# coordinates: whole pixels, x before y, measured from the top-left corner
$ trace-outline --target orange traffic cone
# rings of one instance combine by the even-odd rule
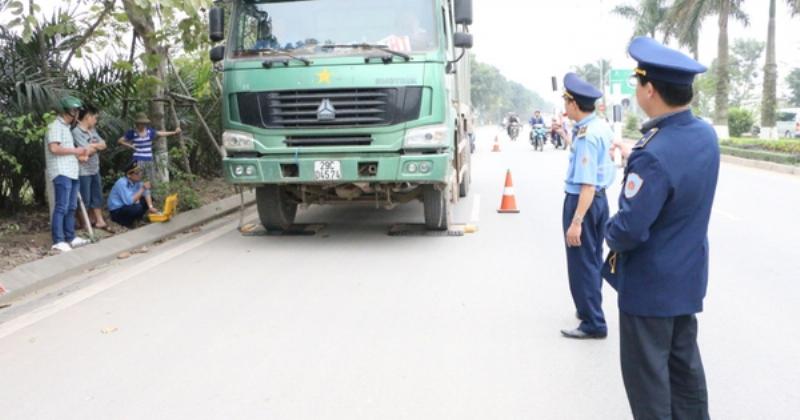
[[[503,195],[500,208],[497,213],[517,213],[521,212],[517,209],[511,173],[509,169],[506,174],[505,185]]]
[[[493,144],[492,152],[498,152],[502,151],[500,150],[499,139],[497,135],[495,138],[494,146]]]

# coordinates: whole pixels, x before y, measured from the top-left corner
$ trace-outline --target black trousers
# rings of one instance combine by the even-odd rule
[[[697,342],[698,325],[695,315],[690,315],[666,318],[642,317],[630,315],[620,311],[620,351],[623,380],[633,415],[635,420],[705,420],[709,418],[707,390],[704,371]]]
[[[111,211],[110,213],[112,221],[128,228],[133,227],[134,222],[142,219],[147,212],[148,206],[143,196],[137,203],[130,205]]]

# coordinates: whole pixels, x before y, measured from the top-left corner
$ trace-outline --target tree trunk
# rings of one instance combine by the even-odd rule
[[[729,69],[728,21],[731,9],[731,0],[723,0],[719,12],[718,62],[718,77],[716,89],[716,93],[714,123],[721,126],[728,126]]]
[[[771,0],[770,4],[766,62],[764,70],[764,79],[762,101],[762,107],[761,124],[762,128],[775,127],[776,122],[777,82],[776,45],[776,0]]]
[[[150,92],[151,98],[164,98],[164,86],[162,82],[166,77],[166,66],[167,48],[159,44],[155,27],[152,17],[155,13],[154,10],[145,9],[139,6],[137,0],[122,0],[128,18],[142,42],[145,51],[142,61],[147,69],[146,73],[154,82]],[[158,169],[158,182],[169,182],[169,159],[166,138],[158,137],[153,145],[153,153]],[[163,102],[155,101],[149,101],[149,115],[155,130],[165,130],[164,118],[165,111]]]

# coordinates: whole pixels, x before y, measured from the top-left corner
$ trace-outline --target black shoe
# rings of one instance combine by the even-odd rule
[[[603,339],[607,337],[607,333],[603,332],[604,333],[587,333],[577,328],[570,330],[561,330],[561,334],[566,338],[579,339]]]

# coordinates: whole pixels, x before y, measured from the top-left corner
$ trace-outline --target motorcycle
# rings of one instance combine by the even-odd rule
[[[550,134],[552,144],[556,150],[561,149],[566,149],[566,145],[560,134],[558,130],[552,130]]]
[[[515,122],[513,122],[508,126],[507,131],[508,135],[512,141],[516,141],[517,137],[519,136],[520,130],[520,124]]]
[[[543,124],[538,123],[533,125],[530,135],[530,141],[535,150],[543,151],[544,147],[547,137],[547,132]]]

